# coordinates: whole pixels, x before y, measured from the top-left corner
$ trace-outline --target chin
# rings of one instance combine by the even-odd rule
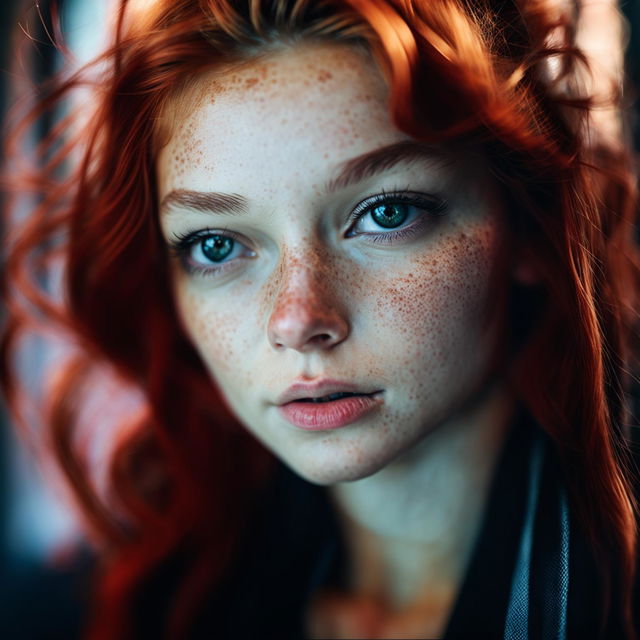
[[[362,460],[362,454],[358,454],[358,458],[342,462],[337,455],[332,460],[322,461],[315,460],[313,464],[305,461],[286,462],[292,471],[311,483],[322,486],[327,486],[344,482],[350,482],[366,478],[376,473],[386,466],[391,461],[375,459]]]

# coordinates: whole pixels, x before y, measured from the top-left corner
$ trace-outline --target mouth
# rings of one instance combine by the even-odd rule
[[[324,396],[296,398],[277,407],[281,416],[287,421],[298,428],[309,431],[316,431],[340,428],[359,421],[380,408],[383,403],[383,390],[370,393],[344,392],[336,392]]]
[[[325,403],[334,401],[339,400],[343,398],[349,397],[366,396],[372,396],[380,392],[369,393],[371,394],[361,393],[339,392],[337,393],[329,394],[325,396],[317,397],[302,398],[292,401],[286,404],[299,403]]]
[[[371,385],[357,384],[347,380],[340,380],[327,378],[310,381],[302,380],[293,384],[274,401],[277,406],[284,406],[291,403],[325,404],[356,397],[369,397],[382,391]]]

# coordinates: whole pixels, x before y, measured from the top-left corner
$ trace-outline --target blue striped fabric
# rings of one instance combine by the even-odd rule
[[[531,612],[531,579],[534,530],[539,499],[543,465],[548,452],[548,442],[540,432],[533,445],[529,462],[529,481],[525,517],[511,588],[505,624],[504,640],[529,640],[529,619]],[[565,487],[560,486],[558,495],[559,545],[557,553],[554,557],[545,559],[543,597],[544,605],[542,611],[542,636],[531,640],[566,640],[569,580],[569,543],[570,537],[568,503]]]

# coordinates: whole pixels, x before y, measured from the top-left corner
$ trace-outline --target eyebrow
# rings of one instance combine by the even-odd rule
[[[164,197],[160,205],[160,211],[169,210],[173,208],[185,208],[204,213],[218,213],[234,215],[245,213],[248,208],[248,203],[247,199],[237,194],[229,194],[214,192],[204,192],[180,189],[172,191]]]
[[[382,147],[348,160],[339,165],[336,176],[325,184],[326,193],[332,193],[384,172],[403,162],[426,161],[435,165],[443,165],[447,163],[447,159],[443,151],[431,145],[411,140],[407,140]],[[160,210],[169,212],[174,208],[185,208],[200,212],[233,215],[242,215],[248,211],[248,200],[241,195],[216,192],[205,192],[179,189],[172,191],[164,197],[160,205]]]
[[[403,162],[424,161],[434,165],[443,165],[447,164],[447,158],[442,150],[432,145],[411,140],[407,140],[388,145],[348,160],[339,165],[338,176],[326,183],[325,189],[329,193],[346,188],[365,179],[384,172]]]

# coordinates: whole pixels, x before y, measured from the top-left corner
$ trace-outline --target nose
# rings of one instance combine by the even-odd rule
[[[268,338],[271,345],[277,350],[289,348],[302,352],[307,352],[317,349],[330,349],[344,340],[348,335],[350,330],[346,315],[339,307],[326,278],[308,266],[299,264],[285,274],[268,322]]]

